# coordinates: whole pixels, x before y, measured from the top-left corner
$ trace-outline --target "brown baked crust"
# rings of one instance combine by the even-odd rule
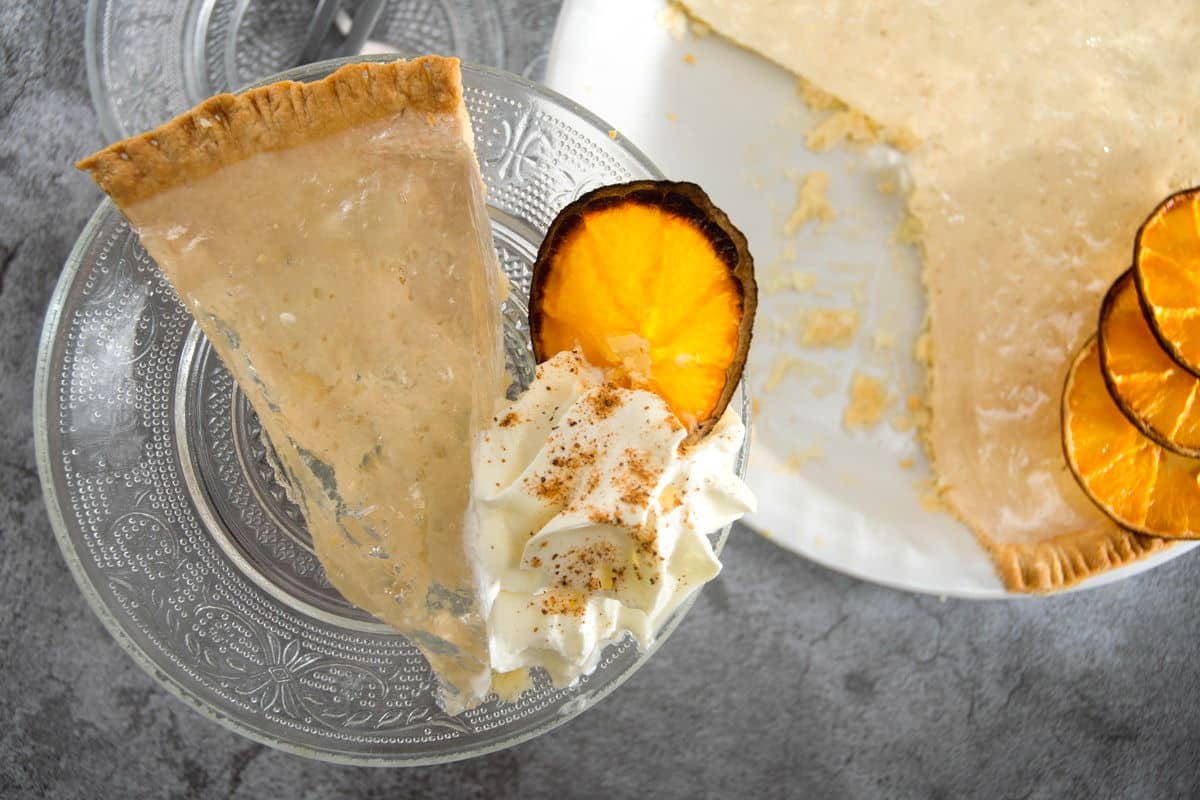
[[[402,113],[421,113],[434,120],[450,118],[469,140],[470,130],[462,98],[460,66],[457,58],[427,56],[408,61],[348,64],[320,81],[309,83],[283,81],[235,95],[216,95],[154,130],[118,142],[76,163],[122,208],[188,181],[197,180],[256,154],[295,147],[367,123]]]
[[[991,554],[1001,579],[1010,591],[1028,593],[1047,593],[1062,590],[1090,577],[1129,564],[1170,547],[1173,543],[1163,539],[1132,532],[1113,525],[1107,528],[1077,532],[1034,543],[1022,544],[1006,544],[979,537],[981,543]]]

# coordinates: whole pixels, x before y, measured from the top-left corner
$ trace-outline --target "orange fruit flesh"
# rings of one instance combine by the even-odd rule
[[[1126,418],[1109,393],[1102,373],[1097,342],[1093,338],[1079,354],[1068,377],[1063,399],[1063,422],[1064,448],[1068,463],[1080,485],[1096,504],[1118,524],[1138,532],[1176,538],[1200,538],[1200,461],[1172,453],[1146,437]]]
[[[1193,189],[1171,196],[1150,216],[1139,231],[1135,248],[1135,269],[1141,293],[1151,317],[1151,322],[1176,359],[1192,372],[1200,372],[1200,190]]]
[[[1127,272],[1114,285],[1106,299],[1100,325],[1102,366],[1110,388],[1119,405],[1145,432],[1159,443],[1184,455],[1200,457],[1200,380],[1182,368],[1162,349],[1143,313],[1132,276]]]
[[[579,346],[591,364],[610,369],[631,386],[648,389],[658,394],[689,429],[709,417],[719,403],[732,362],[736,359],[743,304],[739,285],[708,239],[691,221],[650,205],[628,202],[588,211],[568,235],[553,259],[542,294],[541,350],[549,354]]]

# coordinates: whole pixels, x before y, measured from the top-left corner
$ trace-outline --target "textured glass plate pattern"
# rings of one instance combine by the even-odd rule
[[[48,312],[39,355],[35,402],[39,466],[49,513],[66,558],[88,600],[115,637],[153,677],[190,705],[246,736],[302,755],[343,762],[396,766],[451,760],[511,745],[544,732],[582,711],[620,683],[646,658],[627,642],[610,648],[600,669],[575,689],[557,692],[539,677],[535,689],[511,706],[492,702],[454,719],[442,713],[434,701],[432,675],[420,654],[401,637],[345,602],[325,581],[299,514],[274,469],[272,453],[250,408],[120,214],[108,201],[98,209],[70,256]],[[531,369],[525,308],[530,268],[541,234],[560,207],[596,185],[658,175],[639,152],[608,137],[606,125],[565,100],[513,76],[468,65],[464,79],[499,254],[514,291],[504,310],[506,350],[518,382],[528,381]],[[298,69],[284,77],[316,79],[338,63]],[[728,530],[715,535],[720,549]],[[663,631],[664,639],[683,611]]]
[[[91,94],[105,135],[111,142],[156,126],[213,94],[233,90],[297,65],[318,0],[89,0],[85,41]],[[560,0],[388,0],[368,40],[373,52],[389,51],[410,55],[430,53],[458,56],[465,61],[501,68],[535,79],[539,79]],[[330,32],[322,57],[337,56],[338,33]],[[351,19],[362,0],[343,0],[341,7]]]

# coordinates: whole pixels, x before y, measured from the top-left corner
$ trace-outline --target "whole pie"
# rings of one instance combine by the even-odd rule
[[[1094,507],[1070,477],[1060,444],[1059,398],[1072,357],[1095,328],[1100,296],[1131,261],[1130,238],[1149,208],[1171,191],[1200,182],[1200,83],[1196,82],[1200,7],[1190,0],[1141,4],[1112,0],[1051,6],[1021,2],[961,3],[685,0],[690,11],[718,30],[797,74],[878,124],[889,139],[911,146],[910,167],[915,186],[908,207],[920,228],[928,306],[931,423],[926,432],[943,499],[988,549],[1006,586],[1015,591],[1051,591],[1169,546],[1161,540],[1121,529]]]
[[[469,499],[472,441],[489,417],[504,378],[499,315],[501,286],[456,59],[428,57],[405,62],[348,65],[315,84],[283,82],[235,95],[219,95],[155,130],[117,143],[79,163],[123,211],[254,407],[301,499],[307,525],[330,581],[347,599],[403,632],[424,652],[442,680],[446,710],[454,712],[480,701],[491,679],[478,587],[464,549],[463,522]]]

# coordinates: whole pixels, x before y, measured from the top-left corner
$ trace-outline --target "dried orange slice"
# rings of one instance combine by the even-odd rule
[[[1200,454],[1200,380],[1182,368],[1164,352],[1143,313],[1131,271],[1126,271],[1109,289],[1101,309],[1099,331],[1099,350],[1103,374],[1113,398],[1124,413],[1144,434],[1167,449],[1195,459]]]
[[[1094,337],[1083,347],[1072,366],[1065,385],[1062,408],[1064,453],[1069,466],[1080,486],[1099,508],[1120,525],[1136,532],[1172,538],[1200,538],[1200,460],[1186,458],[1169,451],[1145,436],[1123,414],[1108,391],[1101,369],[1098,344]]]
[[[696,440],[722,415],[739,381],[748,351],[757,297],[752,258],[743,235],[696,184],[661,181],[638,181],[594,190],[566,207],[552,223],[534,264],[530,300],[530,327],[535,356],[540,362],[561,351],[580,346],[586,359],[624,384],[650,390],[660,395]]]
[[[1172,195],[1162,202],[1140,227],[1136,236],[1134,250],[1134,271],[1140,297],[1153,330],[1167,352],[1188,371],[1200,376],[1200,188],[1193,188]]]

